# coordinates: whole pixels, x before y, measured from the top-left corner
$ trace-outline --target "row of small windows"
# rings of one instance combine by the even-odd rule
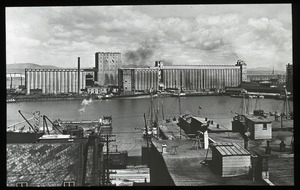
[[[75,182],[73,181],[69,181],[71,182],[63,182],[63,186],[68,187],[74,187],[75,186]],[[16,187],[28,187],[28,182],[16,182]]]

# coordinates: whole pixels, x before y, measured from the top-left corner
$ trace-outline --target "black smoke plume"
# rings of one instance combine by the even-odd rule
[[[132,50],[128,51],[124,54],[124,57],[125,61],[124,66],[147,66],[153,65],[155,63],[151,63],[152,58],[155,53],[157,45],[157,41],[156,39],[152,39],[150,40],[149,40],[142,42],[136,50]]]

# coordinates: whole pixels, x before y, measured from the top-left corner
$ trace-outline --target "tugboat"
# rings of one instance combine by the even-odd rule
[[[103,120],[101,117],[99,120],[100,126],[104,128],[112,128],[112,117],[110,116],[103,116]]]

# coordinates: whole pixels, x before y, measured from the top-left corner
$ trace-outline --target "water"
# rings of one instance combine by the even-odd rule
[[[104,115],[111,115],[113,119],[113,129],[112,133],[117,135],[116,138],[116,142],[111,144],[111,150],[118,149],[118,151],[127,150],[130,155],[140,155],[141,152],[140,147],[143,142],[142,135],[142,131],[144,127],[144,122],[143,113],[146,113],[146,116],[149,117],[150,99],[112,99],[108,100],[100,100],[96,101],[86,100],[52,101],[9,103],[7,105],[7,126],[24,120],[17,111],[20,110],[26,118],[32,117],[32,112],[36,111],[40,111],[42,115],[47,115],[49,119],[54,120],[59,118],[62,120],[72,120],[76,121],[85,120],[97,120]],[[235,112],[240,112],[242,99],[240,98],[232,98],[228,96],[197,96],[193,97],[181,97],[181,113],[187,110],[197,117],[198,113],[202,117],[207,117],[224,126],[230,129],[231,127],[231,122]],[[178,98],[172,97],[166,97],[164,98],[154,98],[154,105],[157,106],[157,100],[160,104],[159,113],[159,119],[162,119],[162,109],[161,104],[163,101],[164,118],[171,118],[179,115],[179,103]],[[282,111],[284,100],[260,99],[256,108],[260,108],[267,112]],[[252,99],[250,102],[250,110],[251,112],[254,108],[256,100]],[[291,109],[293,109],[293,102],[290,102]],[[200,105],[202,109],[198,109]]]

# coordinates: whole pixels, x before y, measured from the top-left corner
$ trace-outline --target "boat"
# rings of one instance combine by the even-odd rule
[[[182,92],[178,93],[174,93],[170,96],[176,97],[181,96],[186,96],[186,93],[185,92]]]
[[[112,98],[117,99],[142,99],[151,98],[151,95],[147,93],[138,94],[138,93],[136,94],[120,95],[113,96]],[[157,97],[159,95],[157,94],[153,94],[153,97]]]
[[[10,98],[5,101],[8,103],[15,103],[17,101],[13,98]]]
[[[234,94],[232,95],[231,96],[231,97],[236,98],[242,98],[244,96],[241,94]]]
[[[40,117],[39,112],[34,112],[34,117],[30,118],[31,119],[26,119],[23,115],[20,110],[18,111],[25,121],[14,124],[7,127],[6,136],[6,142],[9,143],[36,143],[39,138],[45,134],[44,130],[42,131],[39,130],[39,126],[38,125]],[[31,127],[26,129],[26,126],[20,127],[17,130],[16,126],[26,121],[28,123],[27,124]],[[30,125],[32,124],[28,121],[31,120],[34,119],[34,126]]]
[[[112,128],[112,117],[110,116],[103,116],[102,120],[100,117],[99,122],[101,127],[104,128]]]
[[[150,109],[150,121],[149,119],[148,124],[146,119],[145,112],[144,114],[145,126],[143,132],[143,138],[148,140],[149,139],[153,138],[154,136],[154,132],[153,134],[154,130],[157,136],[157,120],[154,121],[153,119],[154,113],[153,96],[152,91],[150,91],[150,98],[151,96],[150,101],[151,101],[150,106],[151,106]]]
[[[101,99],[111,99],[112,97],[112,95],[110,94],[106,94],[102,96]]]

